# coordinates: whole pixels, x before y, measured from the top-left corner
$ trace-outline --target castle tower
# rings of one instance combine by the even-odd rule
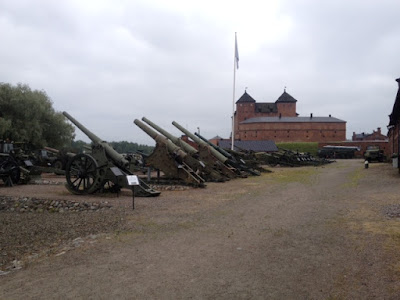
[[[296,109],[296,104],[297,100],[287,93],[285,89],[282,95],[277,99],[276,103],[279,114],[283,117],[295,117],[297,116]]]

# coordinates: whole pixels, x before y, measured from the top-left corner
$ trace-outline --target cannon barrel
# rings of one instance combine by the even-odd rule
[[[66,117],[77,127],[84,133],[86,134],[93,143],[101,143],[102,141],[101,139],[89,130],[86,128],[79,122],[69,114],[68,113],[64,111],[63,114]]]
[[[137,119],[135,119],[134,121],[134,125],[135,124],[140,128],[152,138],[157,141],[157,137],[160,135],[158,133],[149,127],[144,124],[144,123]]]
[[[222,148],[214,144],[209,141],[204,137],[198,133],[196,133],[194,134],[205,142],[210,146],[216,150],[218,151],[225,156],[230,159],[234,159],[234,157],[232,155]]]
[[[209,148],[210,152],[220,161],[223,163],[224,163],[229,159],[213,148],[209,146],[209,145],[193,134],[191,133],[176,122],[174,121],[173,120],[172,124],[184,133],[194,141],[198,144]]]
[[[233,155],[222,148],[212,143],[196,132],[195,135],[202,139],[205,142],[214,149],[218,151],[222,154],[226,156],[228,159],[228,163],[238,169],[249,173],[253,175],[260,175],[260,173],[256,170],[254,170],[250,167],[246,166],[246,162],[240,157],[240,154],[235,151],[231,150],[234,154],[234,155]],[[237,154],[238,157],[233,156]]]
[[[66,155],[68,157],[72,157],[76,155],[76,153],[68,152],[61,151],[57,149],[45,146],[44,149],[54,154],[62,155]]]
[[[134,123],[139,127],[157,142],[162,143],[163,143],[167,146],[168,150],[170,153],[174,153],[183,158],[187,155],[181,148],[176,145],[170,140],[163,136],[157,133],[152,129],[139,120],[135,118]]]
[[[163,135],[169,139],[176,145],[180,147],[186,152],[191,155],[196,154],[198,153],[197,149],[196,149],[181,139],[177,137],[174,136],[151,121],[145,117],[143,117],[142,120],[159,132]]]
[[[122,168],[129,169],[129,161],[124,158],[123,155],[114,150],[106,141],[104,141],[97,136],[85,127],[70,115],[66,112],[64,110],[63,115],[66,117],[76,126],[84,133],[86,134],[93,143],[95,145],[101,145],[104,149],[108,157],[118,166]]]
[[[45,146],[44,149],[52,153],[58,154],[60,151],[60,150],[53,148]]]

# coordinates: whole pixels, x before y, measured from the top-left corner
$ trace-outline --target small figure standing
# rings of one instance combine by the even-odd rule
[[[365,169],[368,169],[369,167],[369,161],[367,160],[365,160],[364,165],[365,165]]]

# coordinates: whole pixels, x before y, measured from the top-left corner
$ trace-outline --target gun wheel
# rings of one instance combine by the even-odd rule
[[[9,171],[8,174],[8,176],[3,179],[4,182],[6,186],[12,186],[20,181],[20,171],[19,167],[15,161],[9,160],[4,166],[3,164],[3,168]]]
[[[95,192],[96,188],[96,180],[98,176],[98,166],[96,160],[92,156],[85,154],[78,154],[71,159],[66,167],[66,174],[67,186],[70,191],[76,194],[87,194]]]
[[[61,160],[57,160],[53,163],[52,167],[56,169],[62,170],[63,166],[63,164]]]

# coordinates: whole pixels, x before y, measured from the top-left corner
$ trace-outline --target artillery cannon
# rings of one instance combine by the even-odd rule
[[[108,188],[118,190],[121,188],[131,188],[128,184],[126,175],[134,175],[130,168],[130,162],[115,150],[106,142],[102,140],[86,128],[66,112],[63,112],[64,116],[68,118],[71,122],[87,135],[92,142],[91,150],[91,154],[78,154],[70,159],[66,167],[67,189],[75,194],[91,194]],[[139,178],[139,184],[135,189],[135,196],[147,197],[160,195],[160,192],[151,188]]]
[[[192,169],[191,166],[198,166],[198,162],[194,158],[190,156],[179,147],[175,145],[172,141],[154,131],[139,120],[135,118],[134,123],[156,141],[156,146],[152,154],[146,157],[146,163],[153,167],[162,171],[165,175],[167,177],[171,179],[179,179],[189,184],[201,187],[204,187],[205,180],[197,173],[202,171],[199,169]]]
[[[177,122],[173,121],[172,124],[189,137],[195,142],[197,143],[198,147],[199,155],[202,160],[206,160],[210,161],[211,160],[215,162],[217,168],[226,176],[230,178],[235,178],[239,176],[243,176],[242,172],[229,164],[228,158],[213,148],[196,136],[177,123]]]
[[[302,153],[296,152],[289,150],[283,149],[279,149],[279,152],[267,153],[260,152],[254,154],[260,162],[261,161],[266,164],[273,166],[277,165],[284,166],[294,167],[299,166],[316,166],[326,164],[332,162],[328,160],[316,158],[308,153]]]
[[[45,150],[55,155],[55,159],[52,164],[52,167],[56,169],[63,170],[65,170],[67,164],[69,160],[69,159],[73,158],[76,154],[76,153],[69,152],[63,149],[59,150],[54,148],[48,147],[44,147]]]
[[[0,144],[0,179],[2,179],[7,186],[12,186],[18,183],[28,183],[31,179],[31,175],[35,175],[40,174],[35,168],[29,156],[24,154],[20,148],[15,148],[13,143],[6,142],[2,141]]]
[[[12,186],[20,181],[20,172],[21,174],[20,168],[17,162],[14,158],[14,157],[8,154],[2,153],[0,153],[0,179],[2,179],[6,186]]]
[[[187,163],[191,163],[191,168],[201,170],[201,176],[207,181],[223,182],[230,179],[226,176],[215,166],[215,160],[206,159],[208,160],[204,161],[200,159],[199,151],[181,139],[174,136],[165,130],[155,124],[143,116],[142,120],[159,132],[174,143],[174,144],[182,149],[189,155],[194,159]]]
[[[231,150],[229,152],[222,148],[212,143],[198,133],[195,133],[196,136],[213,148],[228,158],[229,164],[240,170],[256,176],[260,176],[260,171],[268,172],[263,168],[253,159],[246,158],[244,154]]]

